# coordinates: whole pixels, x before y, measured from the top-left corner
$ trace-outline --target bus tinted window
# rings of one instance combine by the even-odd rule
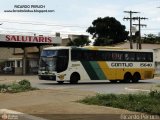
[[[43,50],[41,54],[42,57],[50,57],[57,56],[57,52],[59,51],[55,50]]]
[[[124,57],[123,53],[121,52],[115,51],[117,52],[111,52],[111,56],[112,55],[110,59],[110,60],[115,61],[123,61]]]
[[[139,53],[136,53],[136,61],[145,62],[152,62],[153,60],[153,53],[147,52],[143,52]]]
[[[71,53],[71,60],[82,60],[82,51],[80,50],[72,50]]]
[[[71,57],[72,60],[76,60],[91,61],[125,61],[142,62],[152,62],[153,60],[153,54],[150,52],[133,52],[117,51],[105,51],[89,50],[72,50]]]
[[[133,52],[125,52],[124,55],[124,61],[135,61],[135,53]]]

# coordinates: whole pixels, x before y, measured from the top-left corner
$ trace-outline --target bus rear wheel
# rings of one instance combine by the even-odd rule
[[[108,80],[112,83],[117,83],[117,80]]]
[[[134,74],[132,80],[133,84],[134,83],[140,82],[139,81],[141,78],[140,74],[138,72]]]
[[[73,84],[77,84],[80,79],[80,75],[79,74],[75,72],[74,74],[73,72],[70,78],[70,83]]]

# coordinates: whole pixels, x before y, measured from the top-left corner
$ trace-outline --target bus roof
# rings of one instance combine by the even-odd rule
[[[124,48],[116,47],[104,46],[84,46],[83,48],[96,49],[122,49],[120,50],[125,49],[127,48]]]
[[[131,51],[140,52],[138,51],[145,52],[153,52],[153,50],[151,49],[140,49],[142,50],[138,49],[131,49],[116,47],[102,46],[87,46],[83,47],[69,46],[55,46],[51,47],[47,47],[43,49],[46,50],[51,50],[66,49],[81,49],[96,50],[106,50],[121,51]]]
[[[71,49],[71,47],[67,46],[54,46],[52,47],[47,47],[43,49],[46,50],[51,50],[64,49]]]

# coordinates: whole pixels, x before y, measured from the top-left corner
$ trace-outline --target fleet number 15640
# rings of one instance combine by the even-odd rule
[[[150,63],[140,63],[140,67],[152,67],[152,64]]]

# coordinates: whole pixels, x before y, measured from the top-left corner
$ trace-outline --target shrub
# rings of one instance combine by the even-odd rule
[[[3,93],[4,93],[8,91],[8,85],[3,84],[1,85],[0,86],[0,92]]]
[[[31,90],[37,90],[37,88],[33,88],[31,85],[31,83],[27,80],[22,80],[17,83],[13,83],[9,85],[4,85],[6,84],[0,85],[0,92],[8,92],[12,93],[23,92]]]
[[[133,111],[141,112],[145,112],[151,114],[155,114],[160,115],[160,101],[159,103],[160,97],[160,92],[158,91],[151,91],[150,93],[142,94],[143,93],[137,94],[99,94],[95,96],[91,97],[88,97],[82,100],[79,100],[79,102],[87,104],[92,104],[97,105],[108,106],[118,108],[125,109]]]
[[[22,86],[23,86],[23,88],[27,89],[31,88],[31,83],[27,80],[22,80],[17,83]]]
[[[149,93],[150,97],[155,98],[160,98],[160,92],[156,91],[158,90],[153,90],[155,91],[152,91]]]

